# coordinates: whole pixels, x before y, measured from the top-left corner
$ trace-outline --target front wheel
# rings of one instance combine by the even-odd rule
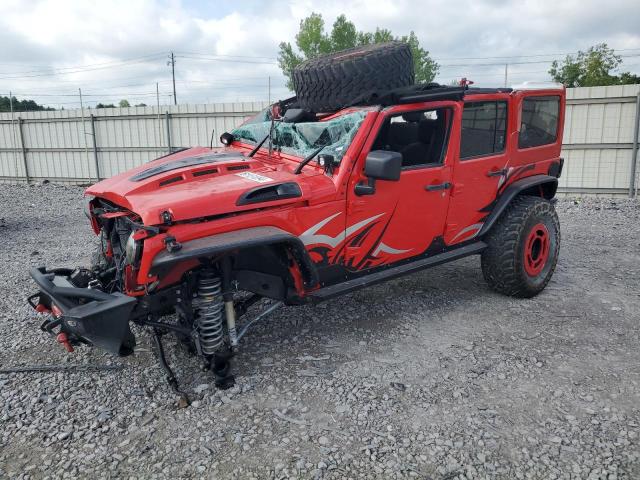
[[[521,196],[514,199],[512,203],[502,215],[485,239],[488,246],[481,256],[481,264],[484,277],[491,288],[498,292],[511,296],[529,298],[535,296],[543,290],[551,279],[557,263],[560,241],[560,228],[558,216],[552,204],[547,200],[538,197]]]

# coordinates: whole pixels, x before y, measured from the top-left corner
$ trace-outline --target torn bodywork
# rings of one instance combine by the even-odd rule
[[[560,156],[565,88],[474,89],[426,84],[360,98],[335,111],[314,111],[296,104],[296,98],[276,103],[221,138],[224,148],[197,147],[181,150],[88,187],[86,212],[99,244],[89,267],[73,269],[32,268],[31,274],[40,290],[28,300],[37,311],[46,315],[42,329],[53,334],[68,352],[78,345],[94,345],[117,355],[130,355],[136,347],[134,324],[151,330],[159,360],[174,391],[183,395],[164,354],[163,336],[175,334],[214,376],[217,387],[227,388],[235,382],[229,363],[250,326],[281,306],[317,302],[469,255],[483,254],[483,272],[492,288],[512,295],[531,296],[543,290],[554,270],[560,233],[550,203],[563,165]],[[528,243],[511,249],[511,262],[497,262],[506,246],[501,240],[516,227],[531,230]],[[520,267],[522,254],[528,259],[528,271],[504,271]]]

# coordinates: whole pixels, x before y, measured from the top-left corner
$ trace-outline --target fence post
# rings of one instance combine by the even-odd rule
[[[640,90],[637,94],[636,102],[635,123],[634,127],[633,144],[632,152],[630,176],[629,197],[634,198],[637,186],[636,184],[637,168],[638,147],[640,126]]]
[[[30,182],[30,178],[28,170],[27,157],[27,153],[24,140],[23,130],[23,126],[24,120],[20,117],[18,117],[19,134],[20,138],[22,155],[23,159],[24,171],[27,184]]]
[[[90,116],[91,122],[91,133],[93,145],[94,163],[95,163],[96,177],[97,181],[100,181],[101,179],[99,167],[98,156],[97,143],[96,136],[95,121],[96,121],[95,117],[92,113]]]
[[[168,153],[172,152],[171,136],[170,119],[170,115],[169,111],[165,112],[166,127],[167,139]]]

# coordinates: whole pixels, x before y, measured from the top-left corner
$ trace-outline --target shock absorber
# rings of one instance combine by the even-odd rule
[[[197,295],[195,301],[198,311],[196,317],[196,322],[198,333],[200,350],[202,354],[208,357],[213,356],[220,348],[224,342],[223,317],[223,310],[222,283],[220,278],[212,270],[204,270],[200,275],[198,282]]]

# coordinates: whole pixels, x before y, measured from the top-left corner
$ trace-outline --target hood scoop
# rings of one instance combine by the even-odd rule
[[[178,160],[173,161],[149,168],[138,173],[130,178],[130,181],[134,182],[138,182],[166,172],[183,168],[234,159],[237,160],[245,160],[244,156],[234,153],[218,153],[216,154],[207,154],[198,156],[182,158]]]
[[[274,201],[293,198],[301,197],[302,193],[299,185],[294,182],[287,182],[278,184],[254,188],[243,193],[236,202],[237,206]]]

